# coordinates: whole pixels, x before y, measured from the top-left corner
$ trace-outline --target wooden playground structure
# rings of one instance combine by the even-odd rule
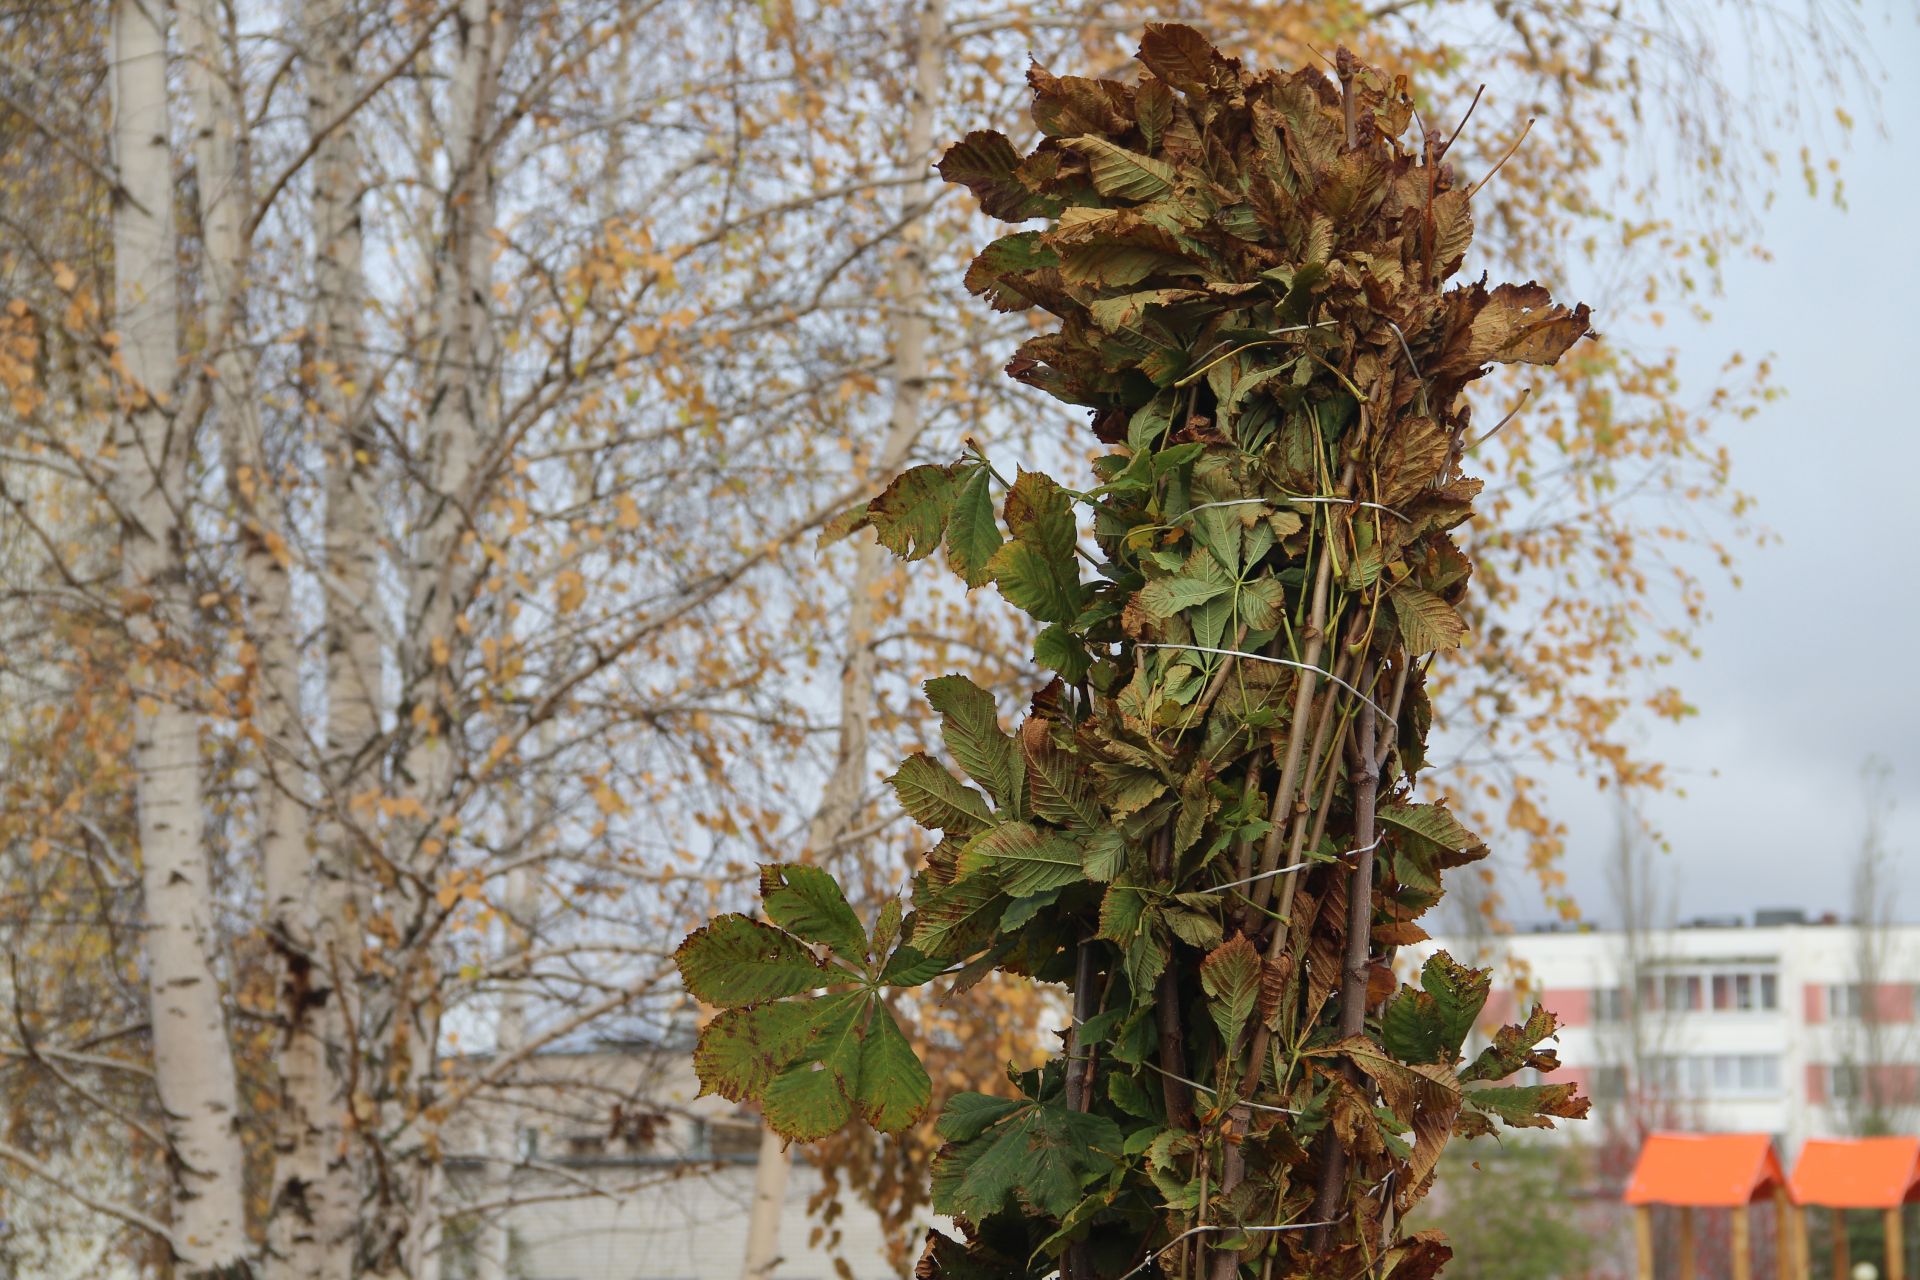
[[[1807,1212],[1810,1207],[1829,1211],[1831,1280],[1853,1280],[1845,1216],[1850,1212],[1877,1211],[1882,1215],[1885,1252],[1879,1280],[1907,1280],[1901,1206],[1920,1202],[1920,1137],[1807,1140],[1789,1178],[1768,1134],[1654,1133],[1646,1139],[1625,1192],[1624,1201],[1634,1209],[1638,1280],[1667,1280],[1656,1276],[1656,1243],[1673,1231],[1678,1246],[1679,1280],[1698,1280],[1697,1211],[1724,1211],[1731,1215],[1731,1280],[1755,1280],[1752,1206],[1773,1205],[1775,1275],[1781,1280],[1816,1280],[1808,1247]]]

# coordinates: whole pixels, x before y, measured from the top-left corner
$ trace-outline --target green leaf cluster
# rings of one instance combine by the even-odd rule
[[[1427,1189],[1448,1139],[1584,1114],[1568,1085],[1509,1083],[1522,1068],[1552,1071],[1552,1017],[1538,1010],[1470,1055],[1490,978],[1436,953],[1411,984],[1394,983],[1395,949],[1426,937],[1417,922],[1442,896],[1446,874],[1487,852],[1444,805],[1417,797],[1431,713],[1424,676],[1435,655],[1471,646],[1470,561],[1451,532],[1471,517],[1480,484],[1461,470],[1473,428],[1462,390],[1496,363],[1552,363],[1588,330],[1587,308],[1559,306],[1541,286],[1453,282],[1473,235],[1469,196],[1412,124],[1409,86],[1340,54],[1338,85],[1317,69],[1252,72],[1183,25],[1149,25],[1133,82],[1029,74],[1038,143],[1025,154],[1000,134],[970,133],[940,164],[991,216],[1021,225],[978,254],[965,285],[994,309],[1054,317],[1013,355],[1011,377],[1086,411],[1099,454],[1077,486],[1024,470],[1008,483],[977,449],[950,465],[912,467],[828,532],[868,530],[904,560],[943,552],[968,589],[990,585],[1037,624],[1033,657],[1052,676],[1009,729],[991,692],[956,674],[927,683],[942,742],[901,762],[890,786],[929,842],[905,917],[866,933],[838,891],[810,868],[769,868],[763,922],[723,916],[681,949],[688,988],[721,1011],[703,1033],[697,1061],[708,1089],[761,1101],[776,1129],[805,1139],[860,1115],[890,1131],[920,1115],[928,1095],[884,993],[950,973],[962,984],[992,970],[1061,987],[1064,1053],[1015,1081],[1018,1097],[958,1094],[939,1115],[933,1200],[962,1236],[934,1235],[917,1275],[1114,1276],[1148,1262],[1187,1276],[1431,1277],[1447,1257],[1443,1240],[1399,1226]],[[1204,1221],[1198,1264],[1160,1251]],[[1328,1219],[1330,1231],[1242,1230]]]
[[[883,1133],[903,1130],[926,1113],[932,1083],[887,1003],[886,988],[920,985],[943,968],[906,944],[890,945],[889,934],[899,931],[898,903],[885,908],[870,937],[830,875],[819,868],[796,864],[764,867],[761,898],[771,924],[736,914],[723,915],[687,938],[674,957],[688,991],[720,1012],[702,1029],[694,1064],[704,1092],[761,1104],[769,1124],[791,1139],[821,1138],[843,1127],[856,1113]]]

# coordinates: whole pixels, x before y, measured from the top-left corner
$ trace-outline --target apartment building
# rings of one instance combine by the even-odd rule
[[[762,1129],[755,1113],[716,1096],[699,1096],[689,1032],[658,1042],[602,1042],[540,1055],[535,1068],[513,1092],[471,1108],[472,1122],[448,1137],[443,1196],[452,1219],[441,1249],[441,1280],[737,1280],[742,1276]],[[825,1248],[807,1204],[822,1188],[821,1172],[796,1150],[787,1182],[771,1280],[834,1280],[837,1258],[844,1259],[854,1280],[894,1280],[907,1269],[889,1262],[878,1216],[857,1202],[842,1203],[837,1251]]]
[[[1654,931],[1543,930],[1432,941],[1402,950],[1398,963],[1409,971],[1440,947],[1496,973],[1482,1031],[1523,1015],[1536,999],[1559,1015],[1561,1069],[1547,1079],[1573,1081],[1596,1102],[1595,1125],[1564,1126],[1556,1133],[1586,1142],[1642,1127],[1769,1132],[1790,1160],[1806,1137],[1856,1133],[1870,1117],[1908,1133],[1920,1128],[1920,925],[1870,930],[1769,912],[1754,923],[1720,918]],[[698,1096],[686,1042],[600,1046],[572,1054],[545,1054],[540,1074],[552,1096],[524,1090],[448,1154],[449,1197],[475,1206],[474,1218],[445,1242],[445,1280],[734,1280],[740,1273],[760,1135],[756,1116],[719,1098]],[[774,1275],[785,1280],[826,1280],[837,1272],[805,1208],[821,1179],[803,1156],[793,1164]],[[852,1204],[842,1219],[843,1253],[858,1280],[899,1275],[883,1254],[881,1226],[869,1211]],[[481,1262],[488,1252],[506,1265],[495,1271]]]
[[[1545,929],[1471,938],[1437,939],[1402,952],[1401,968],[1415,967],[1441,946],[1463,961],[1493,968],[1496,982],[1482,1023],[1488,1027],[1512,1020],[1537,1000],[1559,1016],[1561,1070],[1548,1079],[1575,1081],[1595,1102],[1597,1120],[1636,1119],[1643,1125],[1713,1131],[1770,1132],[1789,1157],[1807,1137],[1851,1134],[1875,1123],[1910,1132],[1920,1119],[1920,925],[1867,928],[1809,920],[1799,911],[1761,912],[1755,921],[1718,917],[1660,930]]]

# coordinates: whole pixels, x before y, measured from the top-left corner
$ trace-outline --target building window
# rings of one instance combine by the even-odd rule
[[[1828,1074],[1830,1098],[1836,1103],[1849,1102],[1858,1097],[1861,1093],[1858,1067],[1853,1064],[1839,1063],[1830,1067]]]
[[[1624,992],[1618,987],[1594,988],[1592,998],[1595,1022],[1604,1024],[1625,1022],[1626,1018]]]
[[[1777,1057],[1758,1054],[1715,1054],[1659,1057],[1649,1063],[1651,1079],[1656,1091],[1677,1097],[1698,1098],[1764,1097],[1778,1094],[1781,1088],[1780,1063]]]
[[[1861,1017],[1865,1002],[1861,985],[1854,983],[1830,984],[1825,990],[1829,1017],[1835,1020],[1856,1020]]]
[[[1717,972],[1711,977],[1712,1008],[1717,1011],[1749,1011],[1774,1010],[1779,1007],[1778,977],[1776,973],[1768,971]]]
[[[718,1123],[708,1129],[709,1153],[716,1159],[733,1159],[757,1155],[762,1138],[759,1125],[732,1123]]]
[[[1702,976],[1698,974],[1669,974],[1664,977],[1662,1000],[1663,1008],[1674,1011],[1697,1011],[1703,1007],[1703,987]]]
[[[1780,1064],[1778,1058],[1761,1055],[1740,1055],[1737,1060],[1739,1065],[1738,1093],[1747,1094],[1777,1094],[1780,1090]]]
[[[1624,1100],[1626,1093],[1626,1070],[1623,1065],[1597,1065],[1592,1072],[1590,1089],[1593,1100],[1600,1105],[1616,1104]]]

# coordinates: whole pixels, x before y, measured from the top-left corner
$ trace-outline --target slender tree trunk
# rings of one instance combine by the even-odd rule
[[[307,1280],[345,1280],[350,1274],[354,1186],[341,1150],[340,1101],[327,1060],[332,984],[316,951],[316,920],[311,833],[305,800],[296,621],[287,568],[273,546],[288,537],[253,392],[256,383],[244,354],[244,301],[250,253],[241,228],[251,197],[245,139],[235,134],[245,117],[235,89],[238,63],[213,0],[188,0],[179,8],[181,41],[194,109],[194,137],[203,248],[201,282],[207,363],[214,371],[212,403],[221,434],[224,467],[239,526],[247,631],[255,650],[257,774],[255,807],[269,937],[281,959],[280,1012],[285,1028],[277,1056],[281,1094],[274,1118],[274,1183],[269,1205],[265,1274]],[[328,69],[313,68],[309,81],[324,81]]]
[[[398,644],[407,735],[397,788],[413,816],[390,827],[388,858],[410,874],[399,887],[407,918],[396,923],[404,939],[420,927],[433,903],[417,895],[436,878],[447,842],[445,804],[460,766],[453,734],[461,722],[458,687],[465,642],[460,627],[475,549],[467,545],[476,468],[497,414],[495,386],[496,345],[491,328],[494,194],[491,147],[499,66],[512,38],[506,12],[490,0],[463,0],[455,17],[455,49],[442,142],[449,178],[433,263],[434,327],[427,418],[414,462],[427,480],[410,535],[404,574],[408,625]],[[373,1275],[424,1280],[438,1273],[441,1171],[432,1121],[434,1065],[440,1030],[434,963],[425,946],[406,943],[410,954],[386,984],[378,1020],[384,1027],[385,1068],[394,1093],[382,1123],[410,1131],[404,1149],[387,1152],[389,1175],[376,1216]]]
[[[517,1155],[515,1110],[508,1102],[501,1102],[487,1115],[484,1127],[486,1160],[479,1200],[489,1205],[504,1202],[511,1194]],[[515,868],[506,878],[502,927],[509,934],[506,950],[509,955],[523,956],[531,944],[535,903],[527,868]],[[489,1210],[479,1227],[473,1280],[510,1280],[511,1235],[505,1208]],[[495,1038],[494,1057],[497,1061],[518,1052],[526,1043],[526,995],[519,987],[510,987],[504,994]]]
[[[841,675],[839,730],[835,761],[809,829],[808,848],[812,857],[826,857],[853,824],[859,809],[867,771],[876,659],[873,644],[888,553],[870,538],[860,541],[848,587],[846,650]],[[922,431],[930,336],[928,318],[928,212],[935,194],[931,182],[908,188],[901,235],[890,278],[890,300],[894,314],[891,365],[894,387],[889,428],[869,473],[888,477],[900,470]],[[908,165],[930,163],[935,108],[944,91],[946,52],[945,0],[924,0],[914,35],[915,75],[905,140],[905,157]],[[756,1171],[752,1216],[742,1280],[766,1280],[775,1265],[779,1218],[784,1202],[790,1160],[778,1135],[763,1131]]]
[[[1370,699],[1378,681],[1366,678],[1357,683],[1369,696],[1358,712],[1350,780],[1354,798],[1355,862],[1348,881],[1348,922],[1340,1001],[1339,1034],[1344,1038],[1364,1033],[1370,970],[1373,876],[1377,792],[1379,780],[1374,707]],[[1331,1129],[1325,1134],[1326,1152],[1314,1214],[1316,1221],[1327,1222],[1333,1219],[1345,1194],[1348,1162],[1347,1149]],[[1316,1249],[1324,1246],[1333,1228],[1317,1227],[1313,1235]],[[1348,1076],[1358,1088],[1370,1088],[1361,1073],[1349,1063]]]
[[[180,519],[187,490],[189,441],[176,435],[172,407],[179,352],[166,32],[158,9],[139,0],[120,0],[113,12],[114,159],[125,191],[114,205],[115,315],[125,373],[126,406],[116,426],[117,500],[124,517],[122,573],[129,596],[140,604],[129,622],[133,641],[135,802],[148,926],[146,941],[155,1076],[171,1152],[174,1247],[186,1277],[245,1274],[248,1258],[236,1083],[217,971],[210,874],[204,843],[198,718],[179,701],[188,665],[168,650],[186,639],[191,622]]]
[[[203,246],[201,287],[207,363],[214,370],[212,402],[220,429],[224,465],[240,528],[248,632],[257,652],[255,680],[259,693],[254,722],[261,746],[257,807],[269,926],[282,946],[305,947],[309,823],[300,791],[298,665],[288,570],[272,548],[285,533],[253,391],[255,380],[244,354],[243,304],[249,253],[241,229],[248,197],[248,177],[235,127],[243,112],[229,77],[234,67],[213,0],[185,0],[178,11],[195,117],[194,137]]]
[[[779,1230],[784,1209],[790,1162],[783,1140],[769,1127],[763,1127],[759,1145],[742,1280],[769,1280],[781,1259],[777,1251]]]
[[[340,0],[321,0],[303,10],[308,128],[319,139],[312,163],[313,308],[310,314],[311,358],[307,369],[319,418],[314,432],[326,456],[325,617],[327,713],[320,830],[302,833],[300,872],[269,883],[271,919],[289,941],[282,1007],[288,1030],[281,1063],[282,1109],[276,1138],[277,1166],[268,1237],[273,1268],[290,1280],[347,1280],[356,1270],[360,1200],[358,1171],[350,1136],[355,1102],[347,1020],[355,1015],[343,977],[359,971],[359,920],[353,893],[355,850],[336,809],[360,789],[365,749],[378,732],[379,642],[371,626],[378,555],[370,489],[373,454],[356,401],[364,392],[361,352],[363,294],[358,199],[361,178],[353,129],[333,127],[355,92],[353,8]]]
[[[349,1141],[366,1085],[356,1097],[349,1022],[358,1016],[347,979],[361,970],[362,903],[357,893],[355,834],[340,812],[351,797],[380,779],[368,750],[378,735],[382,648],[375,628],[379,555],[372,488],[376,446],[359,403],[366,390],[363,355],[364,291],[359,203],[362,176],[355,131],[334,126],[356,93],[354,7],[343,0],[321,0],[304,9],[308,128],[319,140],[313,160],[314,307],[311,316],[314,355],[309,372],[321,418],[315,433],[326,453],[326,720],[323,816],[308,875],[312,929],[304,986],[289,983],[289,1040],[281,1140],[291,1148],[277,1189],[271,1242],[283,1250],[288,1277],[345,1280],[357,1271],[361,1191],[356,1148]]]

